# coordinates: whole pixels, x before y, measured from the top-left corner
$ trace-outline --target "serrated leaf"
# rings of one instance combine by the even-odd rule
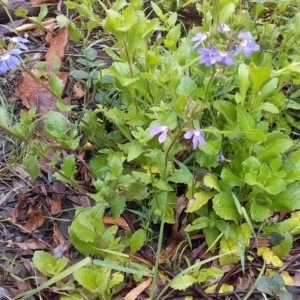
[[[40,271],[44,274],[51,276],[55,274],[55,269],[56,259],[50,254],[46,252],[42,251],[35,251],[34,253],[33,260],[34,266]]]
[[[90,291],[96,291],[98,288],[98,277],[96,272],[90,268],[85,267],[83,268],[82,268],[73,273],[73,275],[76,281],[85,288],[89,290]]]
[[[145,230],[141,229],[135,231],[130,240],[130,247],[132,252],[135,253],[142,248],[145,243],[146,239],[146,234]]]
[[[185,275],[177,276],[172,280],[170,285],[171,287],[172,288],[176,290],[181,290],[181,291],[186,289],[192,285],[197,282],[196,278],[195,278],[192,276],[187,274],[183,274]]]

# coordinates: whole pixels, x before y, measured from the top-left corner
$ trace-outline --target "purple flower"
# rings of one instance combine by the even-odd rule
[[[218,31],[222,33],[227,33],[231,31],[230,27],[228,27],[230,26],[224,23],[219,23],[218,26]]]
[[[21,64],[21,61],[19,57],[18,56],[22,51],[19,49],[12,49],[4,54],[0,55],[0,74],[4,74],[8,72],[10,70],[14,70],[17,66]]]
[[[191,39],[191,41],[196,42],[193,48],[194,49],[198,47],[200,43],[201,43],[207,39],[208,35],[208,33],[197,33],[199,34],[195,34],[197,35]]]
[[[28,47],[25,44],[29,42],[29,40],[21,37],[11,37],[13,38],[7,37],[7,40],[14,43],[18,45],[19,48],[26,51],[27,49],[28,51]]]
[[[184,138],[187,139],[192,139],[193,144],[193,148],[194,150],[199,146],[204,146],[206,144],[203,131],[200,129],[191,129],[184,134]]]
[[[199,63],[206,65],[204,66],[209,66],[221,61],[222,59],[221,52],[218,50],[214,48],[199,48],[198,51],[198,53],[202,55],[199,61]]]
[[[238,46],[236,48],[235,53],[237,54],[243,52],[247,58],[248,57],[255,51],[258,51],[260,48],[258,44],[256,44],[250,32],[241,32],[237,36],[240,41]]]
[[[168,131],[168,127],[165,125],[159,124],[161,125],[155,125],[151,127],[150,127],[149,131],[149,135],[152,137],[156,135],[160,134],[158,138],[159,143],[162,143],[166,141]]]
[[[220,54],[221,58],[220,62],[225,65],[229,66],[233,65],[233,58],[232,56],[233,52],[231,51],[227,52],[225,51],[221,51]]]

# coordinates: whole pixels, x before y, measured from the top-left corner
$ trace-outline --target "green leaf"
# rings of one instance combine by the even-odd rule
[[[130,246],[132,253],[135,253],[142,248],[146,241],[146,234],[145,230],[141,229],[137,229],[139,230],[135,231],[130,240]]]
[[[36,268],[43,273],[49,276],[54,276],[54,275],[59,273],[67,266],[68,262],[67,258],[62,258],[58,259],[58,260],[48,253],[43,251],[35,251],[34,254],[33,258],[33,262]]]
[[[24,163],[25,167],[27,171],[31,177],[33,181],[39,176],[39,171],[40,173],[38,162],[38,157],[35,155],[29,155],[25,158]]]
[[[176,183],[183,183],[187,184],[193,179],[193,175],[192,174],[189,170],[190,169],[176,169],[173,174],[167,179],[170,181]]]
[[[76,79],[88,79],[89,75],[87,72],[80,70],[71,70],[69,74],[75,78]]]
[[[213,208],[217,215],[224,219],[225,220],[232,220],[236,222],[239,220],[240,216],[239,214],[233,198],[231,192],[220,192],[220,193],[213,197]]]
[[[276,195],[271,198],[272,202],[272,206],[271,206],[273,211],[279,211],[283,210],[292,211],[300,209],[300,196],[299,198],[300,190],[300,184],[298,183],[294,183],[287,186],[286,190],[277,195]]]
[[[212,198],[215,193],[213,192],[202,190],[201,192],[195,193],[193,198],[189,200],[186,212],[190,213],[194,212],[198,210],[204,205]]]
[[[280,258],[285,256],[289,254],[292,248],[293,244],[293,236],[288,232],[286,232],[283,237],[279,244],[272,247],[272,250],[276,256],[277,255]]]
[[[97,56],[98,55],[96,50],[93,48],[89,47],[85,49],[84,52],[85,55],[88,60],[93,61],[94,61]]]
[[[243,182],[242,178],[239,177],[235,175],[232,171],[227,168],[223,168],[221,174],[221,180],[220,184],[222,187],[223,188],[230,189],[233,187],[239,186],[243,185],[244,182]]]
[[[261,222],[267,220],[270,216],[271,214],[270,209],[264,206],[258,204],[256,200],[254,199],[251,204],[250,210],[251,218],[255,221],[257,222]]]
[[[58,25],[59,25],[60,28],[66,27],[67,28],[69,24],[70,20],[64,15],[61,14],[61,15],[56,16],[56,20]]]
[[[76,171],[75,158],[73,154],[66,157],[65,157],[63,162],[61,165],[61,173],[63,174],[57,173],[59,172],[54,173],[54,177],[57,179],[67,183],[73,184],[74,176],[74,175]]]
[[[195,278],[192,276],[187,274],[183,274],[185,275],[177,276],[172,280],[172,281],[170,285],[171,287],[172,288],[176,290],[181,290],[181,291],[186,289],[197,282],[196,278]]]
[[[197,86],[195,82],[192,78],[187,76],[183,76],[181,79],[180,83],[177,88],[176,91],[177,94],[179,95],[183,95],[190,96],[197,90]]]
[[[238,70],[238,77],[239,89],[239,93],[236,94],[235,97],[236,102],[239,103],[243,104],[246,97],[247,92],[250,84],[249,79],[249,66],[243,63],[239,65]]]
[[[76,281],[85,288],[89,290],[90,291],[95,292],[98,288],[99,283],[98,280],[98,275],[95,270],[94,270],[89,267],[84,267],[79,270],[75,271],[73,275]]]
[[[144,151],[143,146],[140,144],[136,144],[131,146],[128,153],[127,160],[129,162],[139,157]]]
[[[255,123],[254,119],[246,110],[242,105],[237,105],[237,120],[240,130],[246,132],[250,131],[254,129],[255,129]]]

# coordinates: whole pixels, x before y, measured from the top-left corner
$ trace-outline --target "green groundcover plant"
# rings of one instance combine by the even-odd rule
[[[299,89],[300,61],[299,47],[300,25],[299,3],[295,1],[177,1],[176,8],[193,5],[203,20],[201,26],[184,24],[175,10],[165,10],[168,1],[152,2],[146,11],[143,1],[116,1],[111,5],[86,1],[67,0],[67,7],[78,11],[83,16],[91,15],[84,29],[91,33],[98,21],[114,45],[103,47],[112,60],[110,67],[97,60],[95,47],[100,41],[88,44],[84,52],[86,58],[79,61],[83,69],[70,71],[73,78],[86,80],[98,102],[97,109],[83,109],[81,118],[74,123],[58,112],[50,112],[45,116],[43,134],[71,152],[60,164],[60,171],[53,174],[54,178],[81,189],[76,180],[77,164],[73,152],[89,140],[95,149],[88,164],[94,176],[90,179],[95,191],[86,194],[96,202],[91,209],[79,208],[69,231],[71,242],[80,253],[97,257],[94,263],[80,268],[73,273],[74,278],[82,287],[61,299],[81,298],[82,293],[108,300],[121,289],[125,274],[130,273],[137,282],[145,275],[154,275],[150,298],[154,300],[154,290],[163,238],[164,225],[175,223],[175,208],[178,197],[184,195],[187,200],[188,225],[184,228],[187,235],[203,231],[209,250],[217,256],[221,266],[236,263],[245,264],[245,255],[251,239],[260,234],[270,235],[275,232],[282,237],[271,250],[280,258],[291,252],[292,236],[299,233],[296,212],[288,219],[273,225],[269,218],[281,210],[292,212],[300,209],[300,152],[298,142],[298,118],[300,95]],[[117,235],[117,226],[106,228],[101,220],[104,210],[117,218],[129,207],[138,208],[144,226],[131,235]],[[210,279],[222,276],[222,269],[201,269],[199,262],[186,273],[180,273],[170,285],[174,289],[182,290],[196,283],[205,285]],[[160,224],[155,271],[134,262],[129,258],[149,242],[150,231],[145,230],[153,223]],[[29,151],[26,159],[29,172],[33,178],[38,176],[37,160],[46,156],[50,146],[37,143],[32,134],[25,137],[29,144]],[[54,276],[67,265],[46,257],[53,269],[47,271],[39,265],[39,252],[36,256],[36,266],[49,276]],[[2,109],[1,127],[22,136],[22,127],[19,123],[12,127]],[[34,113],[30,112],[19,121],[30,125],[29,119],[34,121]],[[57,154],[49,164],[53,166],[60,162]],[[71,21],[68,26],[71,32],[75,29]]]

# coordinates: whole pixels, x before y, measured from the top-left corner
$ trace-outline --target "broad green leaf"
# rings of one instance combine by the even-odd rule
[[[184,230],[187,232],[196,231],[198,231],[209,226],[209,218],[205,216],[201,217],[200,217],[194,220],[193,220],[192,224],[187,225]]]
[[[236,222],[239,220],[240,216],[231,193],[229,192],[221,192],[213,197],[213,208],[217,215],[224,219],[225,220],[232,220]]]
[[[204,205],[212,198],[215,193],[213,192],[202,190],[201,192],[195,193],[193,198],[189,200],[186,212],[190,213],[194,212],[198,210]]]
[[[217,100],[213,102],[213,104],[214,108],[221,114],[224,116],[228,124],[235,124],[236,122],[237,115],[235,106],[231,103],[229,101],[221,100]]]
[[[96,50],[93,48],[89,47],[84,50],[84,54],[85,54],[87,59],[90,61],[94,61],[97,56],[98,55]]]
[[[258,204],[256,200],[254,199],[251,203],[250,211],[251,217],[254,221],[259,222],[265,221],[266,220],[270,217],[271,213],[269,208]]]
[[[229,253],[227,252],[232,251],[232,254],[229,254],[224,256],[220,258],[220,262],[221,266],[236,263],[241,260],[241,251],[244,251],[249,245],[251,234],[251,230],[248,225],[248,224],[245,223],[240,225],[236,225],[232,224],[230,228],[231,228],[232,232],[229,237],[227,237],[223,236],[220,242],[220,254],[225,253]]]
[[[72,154],[64,158],[63,162],[61,165],[61,173],[57,172],[54,175],[55,178],[64,182],[71,184],[73,184],[74,176],[76,170],[75,159],[74,155]]]
[[[300,184],[298,183],[294,183],[287,186],[286,190],[285,190],[277,195],[276,195],[271,198],[272,202],[272,206],[271,206],[273,211],[279,211],[283,210],[292,211],[300,209],[300,200],[299,196],[300,190]]]
[[[85,288],[89,290],[89,291],[96,292],[96,289],[97,291],[99,285],[98,280],[98,274],[93,270],[89,267],[84,267],[79,270],[75,271],[73,275],[76,281]]]
[[[289,149],[294,145],[294,142],[286,135],[282,133],[274,131],[268,135],[267,140],[260,146],[264,147],[259,151],[258,152],[258,159],[262,161],[266,161],[275,158]]]
[[[239,65],[238,70],[238,77],[239,89],[239,93],[236,94],[235,97],[236,102],[239,103],[243,104],[246,97],[247,92],[250,84],[249,79],[249,66],[243,63]]]
[[[285,256],[289,254],[292,248],[293,244],[293,239],[292,235],[288,232],[286,232],[283,237],[283,239],[279,244],[272,247],[272,250],[276,256],[277,255],[280,258]]]
[[[127,160],[129,162],[139,157],[144,151],[143,146],[139,144],[136,144],[134,145],[130,148],[128,153]]]
[[[224,274],[224,273],[221,269],[214,267],[210,267],[212,268],[207,269],[209,268],[199,270],[196,276],[197,281],[198,283],[205,282],[209,280],[214,279],[214,280],[218,278],[223,276]]]
[[[187,169],[177,169],[179,170],[175,170],[173,174],[167,179],[170,181],[176,183],[183,183],[188,184],[193,178],[193,176],[191,172]]]
[[[255,129],[255,121],[253,117],[253,116],[250,115],[242,105],[237,105],[237,120],[240,130],[244,132],[251,132],[251,130]]]
[[[221,185],[223,189],[229,189],[236,186],[240,186],[244,183],[242,179],[234,174],[231,170],[227,168],[223,168],[221,174],[221,179],[220,185]]]
[[[273,104],[269,102],[266,102],[262,103],[259,107],[259,109],[263,110],[267,112],[277,114],[279,113],[279,109]]]
[[[135,253],[143,247],[146,241],[146,234],[145,230],[141,229],[137,229],[139,230],[135,231],[130,240],[130,246],[132,253]]]
[[[271,69],[264,67],[260,67],[256,66],[252,63],[250,66],[250,74],[249,76],[251,84],[251,88],[253,95],[258,95],[260,92],[262,88],[270,79]]]
[[[172,281],[170,285],[174,290],[184,290],[186,289],[197,282],[196,278],[191,275],[185,274],[184,275],[178,276],[175,277]]]
[[[179,95],[183,95],[181,94],[188,96],[192,95],[197,89],[197,86],[195,82],[192,78],[187,76],[183,76],[181,79],[180,83],[177,88],[176,91],[176,93]]]
[[[58,259],[58,260],[48,253],[43,251],[35,251],[33,258],[33,262],[36,268],[43,273],[49,276],[54,276],[54,275],[59,273],[66,267],[68,263],[68,259],[64,258],[65,257]]]
[[[151,4],[152,8],[156,14],[160,19],[164,19],[164,15],[161,9],[160,8],[155,2],[151,1]]]
[[[1,106],[0,107],[0,122],[1,126],[3,126],[7,128],[10,126],[10,119],[7,111],[5,107]]]
[[[218,191],[220,191],[220,188],[217,176],[211,173],[210,174],[206,174],[203,179],[203,181],[204,185],[210,188],[214,189]]]
[[[88,73],[82,70],[71,70],[69,74],[75,78],[76,79],[88,79],[89,75]]]

